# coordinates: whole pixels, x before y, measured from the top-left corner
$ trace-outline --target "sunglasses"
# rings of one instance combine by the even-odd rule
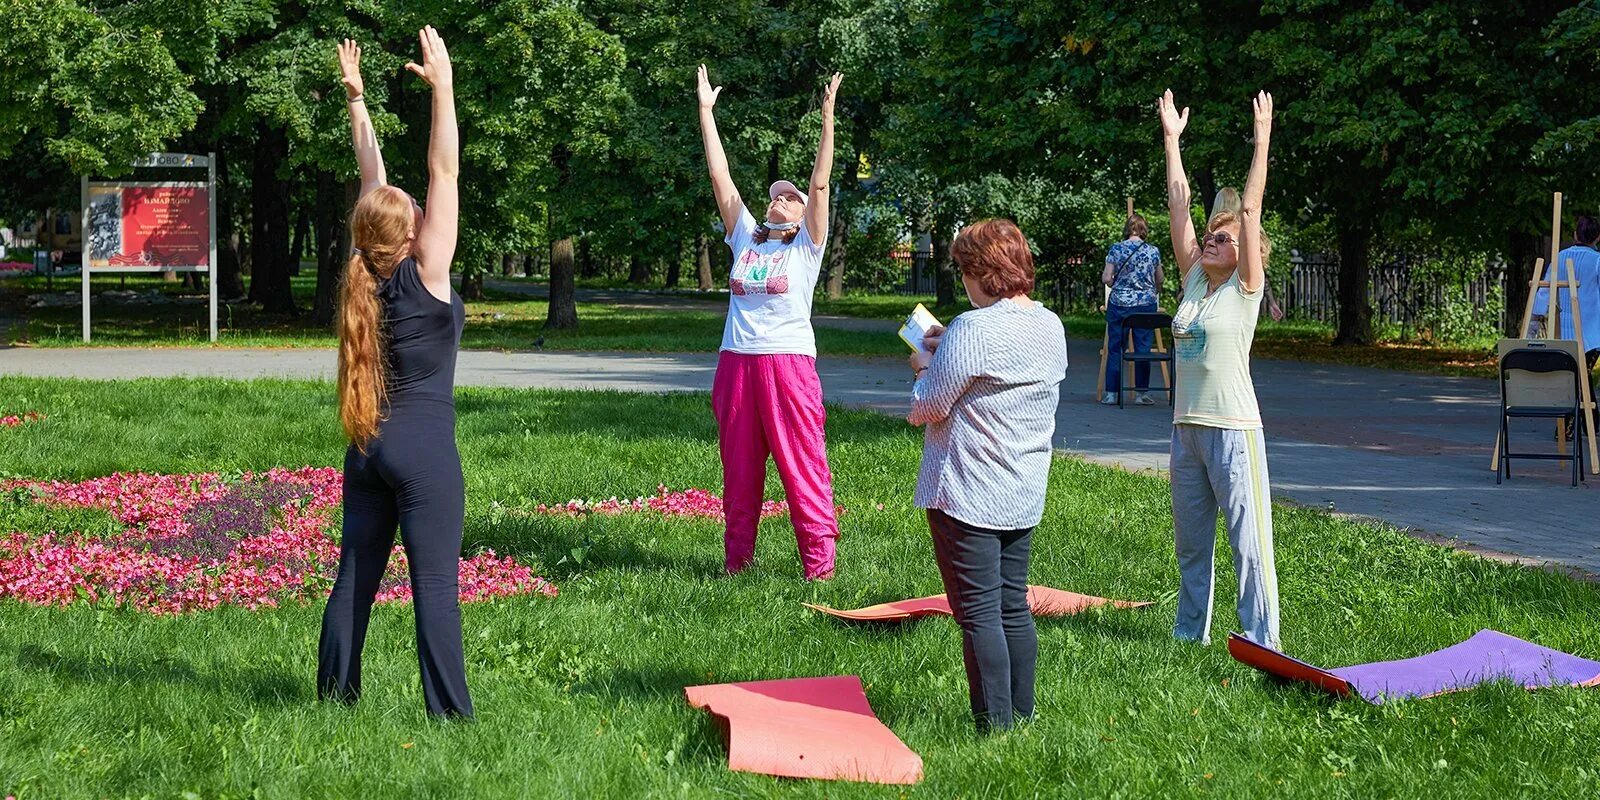
[[[1223,246],[1227,245],[1235,241],[1229,232],[1225,231],[1207,232],[1203,238],[1203,246],[1207,246],[1213,242]]]

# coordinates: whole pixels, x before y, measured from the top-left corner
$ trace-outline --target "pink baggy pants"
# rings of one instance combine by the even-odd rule
[[[838,530],[824,433],[825,417],[820,382],[813,357],[793,354],[752,355],[723,351],[720,356],[712,393],[713,410],[719,425],[719,444],[724,473],[725,567],[730,573],[744,569],[753,558],[769,454],[775,462],[786,493],[805,576],[809,579],[827,576],[833,569]]]

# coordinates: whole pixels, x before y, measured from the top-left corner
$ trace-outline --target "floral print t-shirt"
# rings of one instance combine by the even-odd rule
[[[721,350],[747,354],[798,354],[816,357],[814,333],[810,322],[814,290],[821,270],[824,246],[813,242],[803,220],[794,239],[786,245],[776,234],[760,245],[753,238],[757,222],[746,208],[726,239],[735,257],[729,277],[730,301]]]
[[[1127,307],[1146,305],[1155,305],[1158,301],[1158,287],[1156,283],[1156,274],[1161,262],[1159,250],[1155,246],[1138,239],[1128,239],[1113,245],[1107,253],[1106,262],[1113,267],[1114,277],[1109,300],[1111,304]]]

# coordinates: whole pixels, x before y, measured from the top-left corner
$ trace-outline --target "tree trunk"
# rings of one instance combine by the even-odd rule
[[[628,282],[634,285],[644,285],[649,282],[651,275],[650,262],[635,252],[630,257],[630,266]]]
[[[291,247],[291,258],[289,264],[289,275],[294,276],[300,275],[301,262],[306,251],[306,246],[311,224],[311,215],[303,208],[297,208],[295,212],[295,221],[293,239]]]
[[[835,205],[832,211],[829,235],[829,251],[825,295],[828,300],[840,300],[843,294],[843,283],[848,235],[848,226],[845,221],[844,210],[841,203]]]
[[[595,262],[592,252],[591,243],[585,238],[580,237],[576,243],[577,272],[579,276],[587,278],[592,277],[595,269]]]
[[[501,253],[501,275],[504,277],[510,277],[514,275],[515,265],[515,254],[510,252]]]
[[[340,182],[332,172],[320,169],[316,174],[314,213],[314,243],[317,268],[312,318],[315,324],[326,326],[333,322],[337,306],[337,292],[343,271],[351,254],[348,226],[343,211],[352,206],[359,191],[359,183],[355,181]]]
[[[931,231],[932,247],[932,266],[935,271],[936,281],[936,304],[942,306],[953,305],[956,301],[955,284],[956,286],[955,267],[950,254],[951,236],[949,230],[953,225],[953,220],[946,219],[942,213],[936,213]]]
[[[1199,169],[1194,171],[1195,187],[1199,192],[1206,218],[1203,222],[1208,222],[1212,214],[1217,191],[1217,187],[1213,172],[1209,169]]]
[[[1521,326],[1522,316],[1527,304],[1530,291],[1529,283],[1533,279],[1535,258],[1546,257],[1547,251],[1542,247],[1543,237],[1538,234],[1523,232],[1514,232],[1510,238],[1505,277],[1505,315],[1504,332],[1507,337],[1518,338],[1522,336]],[[1586,342],[1586,348],[1595,346]],[[1540,309],[1535,309],[1535,313],[1542,313]]]
[[[216,148],[218,155],[217,175],[218,247],[218,296],[223,299],[236,299],[246,295],[241,269],[240,234],[231,210],[231,203],[227,202],[230,173],[229,168],[230,159],[223,153],[221,148]]]
[[[291,255],[289,192],[287,182],[277,176],[277,167],[288,156],[288,141],[285,132],[260,122],[253,161],[252,180],[251,237],[251,258],[253,270],[250,295],[266,312],[294,314],[297,310],[290,285],[288,268]]]
[[[681,279],[681,268],[684,257],[684,242],[680,239],[674,249],[674,255],[668,262],[665,273],[665,287],[671,289],[677,288]]]
[[[483,287],[484,274],[493,268],[494,256],[488,256],[489,264],[486,268],[482,263],[474,259],[466,259],[462,263],[459,293],[463,300],[481,300],[485,299]]]
[[[578,323],[575,300],[574,259],[574,249],[572,237],[567,237],[551,243],[550,296],[547,319],[544,328],[564,330],[577,329]]]
[[[703,292],[712,290],[714,285],[711,265],[710,252],[706,234],[702,231],[696,235],[695,241],[698,285],[698,289]]]
[[[834,197],[831,209],[829,252],[825,296],[830,300],[839,300],[843,294],[843,279],[846,266],[850,222],[847,213],[847,204],[855,198],[859,182],[859,168],[862,155],[859,145],[854,150],[852,159],[843,170],[839,184],[840,188]]]
[[[1334,345],[1368,345],[1373,343],[1372,314],[1370,303],[1370,279],[1369,248],[1372,230],[1366,220],[1357,218],[1352,214],[1340,214],[1336,220],[1336,233],[1339,249],[1340,262],[1338,292],[1339,298],[1338,329],[1334,341]]]
[[[768,174],[767,179],[769,186],[774,183],[782,177],[780,173],[780,151],[778,145],[773,145],[769,152],[767,171]]]

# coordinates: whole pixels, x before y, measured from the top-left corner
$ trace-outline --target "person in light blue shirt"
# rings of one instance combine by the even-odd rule
[[[1600,249],[1600,220],[1584,215],[1576,220],[1576,243],[1558,253],[1556,269],[1547,266],[1543,278],[1548,281],[1570,281],[1574,276],[1578,282],[1577,309],[1582,326],[1582,344],[1586,352],[1587,369],[1592,372],[1600,356]],[[1555,293],[1561,326],[1558,336],[1563,339],[1577,339],[1569,291],[1564,286]],[[1533,309],[1535,318],[1543,328],[1549,306],[1549,289],[1541,288],[1536,291]],[[1567,271],[1569,261],[1573,269],[1570,277]]]

